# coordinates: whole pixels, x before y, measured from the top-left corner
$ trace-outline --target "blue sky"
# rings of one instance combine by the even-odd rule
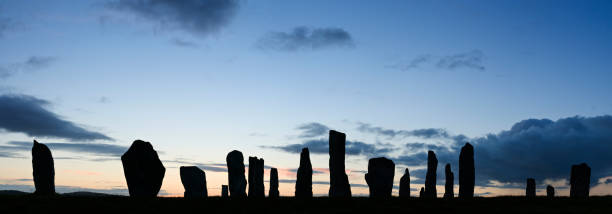
[[[584,136],[600,136],[597,142],[586,142],[609,147],[611,137],[598,129],[610,130],[606,116],[612,112],[610,61],[612,50],[612,3],[607,1],[239,1],[203,1],[153,4],[149,1],[88,1],[0,1],[0,91],[7,102],[33,98],[47,101],[40,107],[86,131],[99,133],[114,139],[75,139],[59,134],[43,135],[26,130],[1,127],[0,144],[10,146],[35,138],[44,143],[110,144],[126,147],[135,139],[150,140],[165,160],[187,160],[200,163],[223,163],[226,153],[237,148],[247,155],[263,156],[267,165],[288,169],[297,167],[299,155],[272,148],[327,138],[318,135],[310,139],[300,138],[301,126],[315,123],[347,133],[349,140],[374,145],[389,144],[401,149],[404,144],[422,143],[453,148],[455,142],[448,138],[425,139],[413,136],[391,137],[359,129],[365,124],[390,130],[442,129],[454,136],[464,135],[473,141],[485,141],[487,134],[499,135],[499,142],[505,142],[502,132],[527,119],[549,119],[556,122],[537,133],[547,136],[569,120],[559,120],[581,116],[578,123],[592,124],[601,119],[604,125],[586,130]],[[61,170],[89,172],[94,164],[101,175],[80,179],[77,187],[104,189],[125,187],[119,161],[66,160]],[[15,176],[0,178],[2,185],[32,185],[15,179],[29,178],[28,158],[5,158],[0,160],[25,168],[20,170],[2,166],[0,171]],[[169,168],[163,189],[171,196],[182,193],[177,169]],[[367,154],[350,155],[346,166],[357,171],[367,169]],[[66,149],[53,154],[86,159],[91,153]],[[327,156],[313,154],[313,167],[327,168]],[[209,189],[224,184],[224,172],[212,176]],[[75,182],[59,171],[57,185],[67,185]],[[515,193],[497,189],[483,189],[480,193],[521,194],[518,187]],[[395,149],[396,153],[379,154],[394,157],[421,152]],[[351,183],[364,184],[363,175],[351,176]],[[281,194],[290,195],[292,185],[281,185]],[[612,172],[603,170],[600,178],[605,181]],[[603,181],[600,194],[611,191]],[[548,175],[559,180],[555,170]],[[408,168],[419,169],[425,162]],[[191,3],[201,3],[202,7],[192,7]],[[327,177],[321,174],[317,179],[324,181]],[[398,165],[397,181],[402,167]]]

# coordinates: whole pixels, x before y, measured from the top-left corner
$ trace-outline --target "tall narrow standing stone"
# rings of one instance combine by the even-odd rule
[[[420,190],[419,195],[420,198],[425,198],[425,189],[423,186]]]
[[[313,171],[309,156],[309,152],[308,148],[303,148],[300,157],[300,163],[299,167],[297,171],[297,176],[295,190],[295,198],[310,198],[313,196],[312,189],[312,177]]]
[[[400,178],[399,197],[402,198],[409,198],[410,196],[410,176],[408,168],[405,169],[405,174]]]
[[[271,198],[277,198],[279,197],[279,193],[278,186],[279,188],[278,173],[277,168],[271,168],[270,173],[270,184],[268,197]]]
[[[473,146],[467,142],[462,148],[460,152],[459,159],[459,198],[472,198],[474,194],[475,178],[474,153]]]
[[[547,197],[550,198],[554,198],[555,192],[554,187],[553,187],[550,185],[548,185],[546,189],[547,193]]]
[[[261,198],[265,197],[264,179],[264,159],[255,157],[249,157],[249,161],[248,182],[248,197],[261,197]]]
[[[226,198],[230,197],[229,196],[228,189],[228,185],[222,185],[222,188],[221,197]]]
[[[156,197],[160,190],[165,173],[165,168],[162,163],[152,145],[148,142],[136,139],[130,147],[121,157],[122,162],[130,196],[133,197]]]
[[[529,178],[527,179],[526,190],[526,197],[535,197],[536,195],[536,186],[535,179],[531,178]]]
[[[330,182],[329,197],[351,197],[351,191],[349,182],[348,177],[345,172],[345,146],[346,136],[344,133],[338,132],[334,130],[329,130],[329,151],[330,157],[329,161],[330,175]]]
[[[443,197],[446,198],[453,198],[454,196],[454,175],[452,171],[451,170],[450,164],[447,163],[445,167],[445,180],[446,178],[445,187],[445,193]]]
[[[589,196],[590,181],[591,169],[586,163],[583,163],[578,165],[572,165],[571,171],[570,184],[570,197],[575,198],[588,198]]]
[[[227,164],[228,176],[229,192],[231,197],[235,198],[239,198],[246,197],[246,190],[247,182],[245,178],[245,169],[243,156],[241,152],[236,150],[234,150],[227,154],[226,160]]]
[[[204,198],[208,196],[207,193],[206,177],[205,172],[196,166],[180,166],[180,173],[181,181],[183,185],[185,190],[184,195],[185,198]]]
[[[368,163],[368,171],[365,175],[365,179],[369,187],[370,197],[375,198],[391,198],[392,194],[394,174],[395,170],[395,165],[392,160],[382,157],[370,159]]]
[[[33,180],[36,189],[34,193],[40,195],[51,195],[55,194],[54,174],[54,163],[53,158],[51,152],[47,146],[38,142],[35,140],[33,141],[32,154]]]
[[[428,151],[428,156],[427,171],[425,183],[425,197],[430,198],[435,198],[437,197],[436,184],[437,175],[436,174],[437,169],[438,161],[434,152],[432,151]]]

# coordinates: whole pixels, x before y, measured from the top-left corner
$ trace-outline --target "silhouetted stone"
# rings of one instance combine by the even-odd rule
[[[377,198],[391,198],[392,191],[393,187],[393,181],[395,169],[395,165],[392,160],[390,160],[384,157],[370,159],[368,163],[368,171],[365,175],[365,179],[369,187],[370,197]]]
[[[474,193],[475,179],[474,153],[473,145],[466,143],[462,148],[460,152],[459,159],[459,198],[473,198]]]
[[[225,198],[229,197],[228,188],[228,186],[226,185],[222,185],[222,188],[221,197]]]
[[[258,159],[257,157],[249,157],[249,161],[248,182],[248,197],[261,197],[261,198],[265,197],[264,179],[264,162],[263,158]]]
[[[550,198],[554,198],[555,192],[554,187],[553,187],[550,185],[548,185],[546,189],[547,193],[547,197]]]
[[[445,180],[446,178],[445,187],[445,193],[443,197],[446,198],[453,198],[454,196],[454,175],[452,171],[451,170],[450,164],[447,163],[445,167]]]
[[[434,152],[432,151],[428,151],[427,173],[426,175],[425,186],[425,197],[430,198],[436,198],[437,196],[436,184],[437,174],[437,169],[438,161]]]
[[[54,174],[54,163],[53,158],[51,152],[47,146],[38,142],[35,140],[33,141],[32,154],[33,180],[36,189],[34,193],[38,195],[51,195],[55,194]]]
[[[236,150],[234,150],[227,154],[226,160],[228,173],[228,180],[230,196],[234,198],[239,198],[246,197],[246,190],[247,182],[245,176],[245,169],[243,156],[241,152]]]
[[[535,179],[531,178],[529,178],[527,179],[526,190],[526,197],[535,197],[536,195],[536,186]]]
[[[206,177],[205,172],[195,166],[180,166],[180,173],[181,181],[183,185],[185,190],[184,197],[189,198],[199,198],[208,196],[207,192]]]
[[[419,195],[420,198],[425,198],[425,189],[423,186],[420,190]]]
[[[349,182],[347,176],[345,172],[345,146],[346,136],[344,133],[338,132],[334,130],[329,130],[329,153],[330,157],[329,161],[330,175],[330,182],[329,197],[351,197],[351,191]]]
[[[300,163],[299,167],[297,171],[297,176],[295,190],[295,198],[310,198],[313,196],[312,189],[312,176],[313,172],[311,163],[309,155],[309,151],[308,148],[303,148],[300,157]]]
[[[403,198],[407,198],[410,197],[410,176],[408,168],[405,169],[405,174],[400,178],[399,195],[399,197]]]
[[[271,168],[270,173],[270,184],[268,197],[271,198],[277,198],[279,197],[279,193],[278,186],[279,188],[278,173],[277,168]]]
[[[130,196],[135,197],[156,197],[160,190],[165,173],[165,168],[162,163],[152,145],[148,142],[136,139],[130,147],[121,157],[122,162]]]
[[[585,198],[589,197],[591,168],[585,163],[577,165],[572,165],[571,171],[570,184],[570,197],[575,198]]]

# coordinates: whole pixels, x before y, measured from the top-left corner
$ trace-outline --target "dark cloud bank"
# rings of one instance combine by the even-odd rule
[[[601,177],[612,176],[612,125],[612,116],[607,115],[594,117],[576,117],[563,118],[556,121],[545,119],[527,119],[514,124],[510,129],[494,134],[489,134],[483,137],[469,138],[463,135],[452,135],[441,129],[421,129],[427,131],[386,129],[366,124],[359,124],[357,130],[361,132],[393,137],[410,136],[419,137],[425,139],[433,137],[444,140],[442,144],[420,143],[407,143],[401,146],[391,146],[387,144],[370,144],[361,142],[347,141],[347,155],[361,155],[366,157],[387,156],[394,160],[398,165],[409,166],[422,166],[426,164],[427,158],[426,150],[431,150],[435,151],[441,165],[451,163],[454,172],[458,171],[458,159],[460,148],[468,141],[474,145],[477,177],[477,182],[482,186],[489,185],[489,181],[493,180],[511,183],[523,183],[527,177],[534,177],[540,185],[544,179],[569,179],[571,165],[586,162],[592,167],[592,182],[594,186]],[[279,146],[265,147],[298,154],[301,148],[308,147],[313,154],[328,154],[328,139],[317,139],[315,140],[306,140],[302,143]],[[411,170],[411,175],[424,179],[425,170]],[[405,155],[393,156],[393,151],[402,151]],[[443,167],[439,167],[439,173],[443,175]]]
[[[354,47],[354,42],[350,33],[343,29],[334,27],[324,28],[314,28],[301,26],[295,28],[290,32],[271,32],[265,35],[256,43],[256,47],[263,50],[288,51],[311,50],[316,50],[330,48],[341,48]]]

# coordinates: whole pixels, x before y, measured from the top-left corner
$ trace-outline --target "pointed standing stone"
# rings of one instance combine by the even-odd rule
[[[425,190],[423,186],[420,190],[419,195],[420,198],[425,198]]]
[[[46,145],[39,143],[35,140],[32,149],[32,156],[33,178],[34,184],[36,189],[34,194],[41,195],[51,195],[55,194],[54,174],[54,163],[52,155],[50,149]]]
[[[535,197],[536,195],[536,186],[535,179],[531,178],[529,178],[527,179],[526,192],[526,197]]]
[[[345,172],[345,146],[346,136],[344,133],[338,132],[334,130],[329,130],[329,151],[330,157],[329,161],[330,175],[330,182],[329,197],[351,197],[351,191],[349,182],[348,177]]]
[[[268,197],[271,198],[277,198],[279,197],[279,193],[278,186],[279,188],[278,173],[277,168],[271,168],[270,173],[270,185]]]
[[[450,164],[447,163],[445,167],[445,176],[446,180],[445,187],[445,193],[443,197],[446,198],[453,198],[454,196],[454,175],[452,171],[451,170]]]
[[[430,198],[436,198],[437,196],[436,184],[437,174],[437,169],[438,161],[434,152],[432,151],[428,151],[427,173],[426,175],[425,186],[425,197]]]
[[[162,163],[152,145],[148,142],[140,140],[136,140],[125,153],[121,156],[124,172],[128,187],[129,193],[131,197],[156,197],[160,190],[165,173],[165,168]]]
[[[382,157],[370,159],[368,163],[368,171],[365,175],[365,179],[369,187],[370,195],[371,198],[391,198],[392,194],[394,173],[395,171],[395,165],[392,160]]]
[[[223,198],[228,198],[229,196],[228,189],[228,185],[222,185],[222,189],[221,196]]]
[[[308,148],[303,148],[300,157],[300,163],[299,167],[297,171],[297,176],[295,190],[295,198],[310,198],[313,196],[312,189],[312,177],[313,171],[312,166],[310,161],[309,152]]]
[[[460,152],[459,159],[459,198],[473,198],[474,193],[475,179],[474,153],[473,147],[470,143],[466,143],[462,148]]]
[[[410,176],[408,168],[405,169],[405,174],[402,176],[400,180],[399,195],[400,198],[409,198],[410,196]]]
[[[204,171],[199,168],[195,166],[180,166],[180,173],[181,181],[183,185],[185,190],[184,195],[185,198],[205,198],[208,196],[207,193],[206,176]]]
[[[248,197],[258,197],[262,198],[265,197],[264,178],[263,180],[264,174],[264,159],[255,157],[249,157],[249,161],[248,182]]]
[[[234,150],[227,154],[226,160],[228,173],[229,194],[233,198],[239,198],[246,197],[246,190],[247,182],[245,178],[245,171],[244,160],[243,156],[241,152],[236,150]]]
[[[570,198],[588,198],[589,196],[591,168],[585,163],[578,165],[572,165],[571,171],[570,184]]]
[[[555,192],[554,187],[553,187],[550,185],[548,185],[546,189],[547,193],[547,197],[550,198],[554,198]]]

